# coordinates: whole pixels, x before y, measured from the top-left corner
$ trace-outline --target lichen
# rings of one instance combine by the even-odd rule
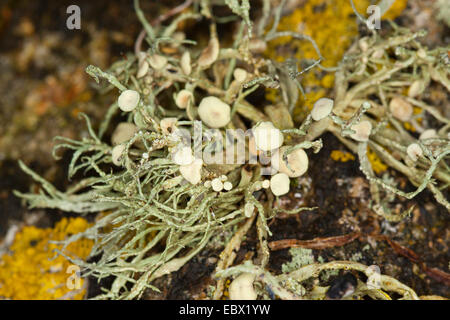
[[[352,269],[367,273],[367,266],[348,261],[337,261],[315,264],[311,249],[291,249],[292,261],[282,266],[283,274],[277,277],[265,270],[270,256],[268,237],[272,235],[268,223],[280,210],[272,206],[278,195],[271,187],[263,187],[265,167],[260,163],[249,163],[250,156],[241,163],[203,163],[203,158],[195,158],[190,146],[183,145],[184,136],[175,134],[162,125],[164,120],[175,119],[174,126],[193,134],[199,117],[205,122],[201,126],[217,128],[217,134],[204,133],[196,140],[199,151],[219,153],[231,142],[220,140],[227,134],[225,130],[257,128],[262,123],[269,123],[277,135],[276,146],[285,145],[287,149],[283,156],[289,165],[288,154],[298,149],[311,149],[315,153],[320,151],[323,141],[317,138],[328,129],[358,157],[360,168],[371,184],[371,192],[381,186],[386,191],[411,199],[427,187],[434,191],[431,177],[435,172],[442,185],[450,179],[439,164],[450,152],[443,137],[433,150],[423,146],[427,157],[421,167],[416,167],[405,156],[405,143],[412,139],[403,128],[404,124],[392,118],[388,101],[403,93],[409,84],[402,70],[414,65],[421,72],[428,68],[436,80],[448,85],[446,74],[438,60],[442,50],[428,50],[414,40],[423,33],[415,34],[394,26],[391,36],[374,34],[363,39],[370,42],[367,47],[346,51],[358,34],[353,10],[348,2],[309,1],[265,34],[266,23],[258,24],[257,40],[270,43],[267,56],[251,51],[249,43],[254,31],[246,29],[249,25],[249,1],[226,1],[232,11],[242,19],[232,48],[219,41],[211,1],[203,1],[191,11],[183,12],[167,26],[147,22],[137,0],[134,7],[144,29],[136,42],[135,51],[106,71],[91,65],[85,71],[98,82],[106,79],[109,90],[127,91],[135,96],[134,103],[126,108],[118,101],[110,106],[98,130],[94,130],[88,117],[84,115],[89,135],[79,141],[59,136],[56,149],[67,148],[74,151],[69,166],[69,178],[82,171],[89,175],[62,193],[21,162],[20,167],[42,186],[39,193],[14,193],[26,200],[30,207],[50,208],[79,213],[109,212],[90,227],[66,239],[64,248],[58,251],[71,262],[80,265],[86,275],[98,278],[115,277],[112,285],[97,299],[140,299],[148,289],[158,291],[154,280],[177,271],[202,250],[218,242],[216,238],[228,232],[232,235],[219,257],[215,273],[223,278],[217,282],[214,298],[220,299],[226,291],[226,278],[245,269],[259,275],[279,298],[316,297],[317,291],[307,292],[292,284],[316,277],[324,270]],[[175,41],[172,37],[179,22],[204,17],[210,24],[209,44],[200,51],[192,48],[193,40]],[[248,261],[241,266],[232,267],[239,247],[255,221],[259,246],[257,267]],[[312,103],[329,92],[334,82],[338,78],[333,112],[318,120],[306,112]],[[104,138],[121,109],[123,120],[137,129],[118,146]],[[388,166],[403,172],[418,188],[412,192],[404,192],[391,183],[387,174],[381,179],[375,175],[387,170]],[[212,98],[221,101],[226,121],[215,123],[212,116],[206,122],[200,109],[201,101]],[[99,257],[95,263],[82,257],[69,257],[71,247],[81,235],[95,240],[89,255]],[[275,104],[261,108],[246,98],[262,85]],[[385,280],[396,285],[384,289],[399,293],[406,298],[418,298],[413,290],[385,275]],[[294,47],[296,62],[285,62],[283,42],[294,36],[290,53]],[[201,161],[195,179],[187,179],[183,169],[197,160]],[[354,128],[363,119],[369,128],[363,137],[354,138]],[[248,77],[243,81],[232,78],[237,64],[244,66]],[[420,101],[414,102],[442,122],[449,123],[436,111]],[[188,90],[193,96],[185,104],[175,103],[181,90]],[[182,58],[186,53],[193,58],[192,68],[182,68]],[[381,199],[379,191],[373,208],[384,208],[388,197]],[[296,105],[301,112],[302,120],[294,122],[292,109]],[[270,141],[266,130],[252,142],[259,147],[258,140]],[[334,152],[333,158],[349,161],[353,156]],[[260,151],[243,142],[246,155]],[[301,88],[299,78],[305,87],[306,98],[296,98]],[[292,214],[315,208],[300,207],[285,213]],[[323,70],[340,63],[335,75]],[[439,201],[447,205],[438,188],[434,193]],[[190,162],[182,163],[177,155],[180,150]],[[276,7],[274,21],[278,20],[281,9]],[[272,152],[272,143],[266,143],[264,150]],[[270,1],[266,0],[263,5],[269,13]],[[143,40],[152,45],[144,52]],[[447,135],[448,127],[443,127],[441,136]],[[308,69],[307,74],[297,70],[299,60],[301,70]],[[226,180],[232,188],[221,188]],[[384,298],[374,291],[370,297]],[[297,280],[283,279],[290,270],[289,276]],[[292,283],[283,288],[278,282]],[[161,50],[166,46],[172,46],[174,50]]]
[[[335,161],[344,162],[351,161],[355,160],[355,158],[350,152],[338,150],[332,150],[330,157]]]
[[[134,0],[136,13],[143,26],[143,31],[136,41],[135,52],[127,54],[127,59],[118,61],[105,71],[95,66],[89,65],[85,71],[98,83],[104,79],[108,90],[117,90],[118,100],[109,107],[98,130],[94,129],[87,114],[80,114],[86,122],[88,135],[79,140],[60,137],[54,151],[55,157],[60,147],[74,150],[67,175],[71,177],[82,171],[89,175],[62,192],[21,162],[20,167],[42,186],[39,193],[14,193],[27,200],[30,207],[53,208],[69,212],[86,213],[110,212],[85,231],[65,239],[66,246],[83,235],[94,240],[95,244],[89,256],[101,257],[94,263],[89,260],[70,257],[65,246],[59,253],[81,267],[84,276],[104,277],[115,276],[114,283],[96,298],[111,299],[130,299],[142,297],[146,289],[160,290],[152,284],[157,279],[178,270],[222,233],[232,230],[234,226],[253,217],[257,222],[257,232],[262,250],[261,265],[268,264],[270,252],[266,241],[271,233],[266,221],[276,212],[271,205],[266,207],[262,200],[277,196],[271,187],[263,187],[265,166],[261,162],[251,163],[245,137],[222,141],[229,129],[237,129],[236,134],[255,128],[262,122],[270,123],[272,128],[263,130],[260,141],[271,149],[266,150],[255,142],[263,151],[271,151],[273,147],[267,134],[269,130],[278,132],[278,146],[286,146],[285,156],[298,149],[312,149],[317,154],[322,146],[321,140],[296,141],[287,137],[301,137],[307,134],[312,121],[310,116],[299,128],[295,129],[289,109],[284,103],[261,111],[245,98],[261,86],[269,86],[274,83],[285,93],[292,93],[285,84],[293,79],[280,80],[272,61],[250,50],[248,41],[252,33],[244,28],[248,25],[248,2],[228,1],[233,12],[244,19],[240,23],[242,32],[237,35],[233,46],[228,48],[219,42],[216,21],[210,18],[213,4],[203,0],[200,7],[193,6],[192,11],[182,12],[167,26],[149,23],[139,5],[139,1]],[[203,18],[210,23],[210,41],[200,52],[193,45],[196,41],[186,39],[178,43],[173,36],[180,21]],[[127,124],[136,129],[117,145],[104,137],[120,112]],[[225,112],[219,124],[215,116],[201,111],[205,101],[216,101],[211,105]],[[186,104],[176,104],[176,98],[182,89],[189,91],[192,97]],[[244,162],[224,159],[236,146]],[[245,80],[235,75],[237,61],[246,69]],[[181,56],[192,56],[191,68],[183,68]],[[171,132],[162,124],[169,119],[175,119],[174,128]],[[256,191],[271,193],[260,200]],[[160,49],[172,45],[174,50],[165,53]],[[195,170],[195,180],[187,174],[190,169]],[[312,210],[302,206],[292,211]],[[151,45],[144,50],[144,40]]]
[[[85,231],[90,225],[85,219],[79,217],[75,218],[63,218],[52,228],[43,229],[32,226],[25,226],[21,231],[17,233],[14,242],[10,248],[11,253],[3,255],[0,259],[0,297],[5,299],[24,300],[32,299],[41,300],[60,299],[71,293],[70,299],[83,299],[85,292],[84,279],[80,279],[81,288],[74,292],[66,286],[66,282],[71,274],[66,272],[71,263],[61,255],[56,256],[55,249],[61,249],[61,245],[48,242],[52,241],[60,241],[71,235]],[[93,244],[93,240],[85,239],[80,239],[67,246],[67,253],[84,260],[89,254]]]
[[[291,13],[282,18],[278,26],[278,31],[296,31],[312,37],[320,50],[324,58],[322,65],[326,68],[332,68],[337,66],[350,46],[358,36],[358,28],[354,12],[349,1],[335,0],[307,0],[304,5],[297,8]],[[301,83],[305,90],[305,96],[300,97],[294,115],[295,119],[304,117],[305,107],[311,109],[314,102],[328,94],[334,86],[334,74],[317,68],[304,74]],[[285,61],[288,57],[306,61],[319,58],[313,46],[310,42],[295,40],[289,37],[281,37],[270,42],[266,54],[267,56],[279,62]],[[383,15],[382,19],[393,19],[400,15],[407,4],[407,0],[397,0],[387,12]],[[355,3],[356,9],[360,12],[364,12],[371,3],[369,0],[362,0]],[[273,102],[277,101],[276,91],[268,89],[266,99]]]
[[[386,171],[388,167],[387,165],[383,163],[381,159],[377,156],[375,152],[368,148],[368,152],[367,155],[372,167],[372,168],[376,174],[380,174]],[[355,160],[355,156],[349,152],[345,151],[337,150],[332,150],[330,156],[334,161],[343,162],[353,161]]]
[[[393,20],[399,16],[407,6],[408,0],[395,0],[389,9],[382,17],[382,19],[388,19]]]
[[[282,265],[282,272],[284,273],[288,273],[293,271],[303,266],[308,265],[314,263],[314,256],[311,249],[307,249],[299,247],[300,248],[293,248],[289,249],[289,253],[291,254],[291,261],[286,263]]]
[[[388,166],[382,162],[382,161],[377,155],[374,151],[369,148],[368,147],[367,156],[369,161],[371,165],[373,170],[376,174],[380,174],[384,172],[388,169]]]

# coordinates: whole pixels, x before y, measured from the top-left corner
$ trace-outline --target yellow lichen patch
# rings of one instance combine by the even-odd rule
[[[50,240],[63,240],[70,235],[84,231],[90,225],[84,218],[64,218],[52,228],[41,229],[33,226],[25,226],[16,236],[14,242],[10,248],[11,254],[5,254],[0,259],[0,298],[17,300],[40,299],[44,300],[57,299],[69,294],[71,299],[82,299],[85,293],[84,288],[73,292],[67,285],[68,278],[74,274],[67,269],[73,264],[59,254],[54,260],[55,254],[54,249],[61,249],[61,245],[49,243]],[[81,239],[70,244],[66,249],[66,254],[83,259],[87,258],[92,248],[93,240]],[[83,288],[83,279],[80,280],[81,288]]]
[[[357,24],[349,1],[331,0],[313,0],[306,2],[304,6],[298,8],[289,15],[282,18],[278,27],[278,31],[295,31],[309,36],[313,38],[317,44],[324,58],[322,65],[326,67],[333,67],[337,65],[352,42],[358,34]],[[267,54],[270,58],[280,62],[292,57],[292,52],[296,59],[318,59],[318,56],[314,49],[313,45],[307,41],[293,40],[289,37],[284,37],[271,41],[269,44]],[[304,74],[301,82],[306,91],[306,99],[301,99],[298,106],[305,105],[311,108],[313,103],[318,99],[326,95],[329,89],[333,87],[334,79],[333,75],[316,69]],[[356,3],[358,10],[365,10],[370,3],[368,0],[363,0]],[[267,96],[270,101],[274,96]],[[289,44],[288,48],[285,47]]]
[[[278,99],[279,98],[278,91],[277,89],[270,88],[266,88],[265,93],[265,97],[267,100],[272,102],[275,103]]]
[[[379,174],[387,170],[388,168],[388,166],[382,162],[380,158],[378,157],[376,153],[369,148],[367,150],[367,156],[372,166],[373,171],[377,174]]]
[[[292,31],[307,35],[314,39],[324,58],[322,65],[326,67],[335,67],[358,35],[357,22],[350,1],[334,0],[308,0],[304,5],[299,7],[290,14],[281,19],[277,31]],[[304,107],[311,109],[314,102],[318,99],[328,95],[334,84],[334,74],[316,68],[302,75],[300,80],[306,94],[298,101],[294,116],[299,116],[305,111]],[[266,56],[279,62],[284,61],[288,58],[305,59],[315,59],[319,58],[312,44],[307,41],[294,40],[290,37],[282,37],[269,42]],[[399,15],[406,5],[406,0],[397,0],[395,4],[387,11],[383,18],[393,19]],[[366,0],[354,1],[358,12],[364,15],[372,1]],[[279,97],[269,90],[265,98],[273,102]]]
[[[415,127],[410,123],[408,122],[404,122],[406,123],[403,123],[404,128],[409,131],[414,132],[416,131]]]
[[[408,0],[395,0],[391,7],[389,9],[382,17],[382,19],[388,19],[392,20],[398,17],[403,11],[406,8]]]
[[[223,294],[221,300],[229,300],[229,287],[231,283],[231,280],[229,279],[227,279],[225,283],[225,286]]]
[[[331,153],[330,157],[335,161],[344,162],[351,161],[355,160],[355,157],[350,153],[345,151],[337,150],[333,150]]]
[[[382,162],[380,158],[376,155],[376,153],[369,148],[367,150],[367,156],[370,162],[375,173],[379,174],[387,170],[388,166]],[[346,162],[355,160],[355,159],[354,155],[348,152],[339,150],[333,150],[330,155],[331,158],[335,161]]]

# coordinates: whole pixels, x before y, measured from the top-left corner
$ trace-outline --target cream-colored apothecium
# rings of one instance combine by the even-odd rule
[[[417,161],[419,157],[420,157],[423,155],[423,151],[421,147],[416,143],[411,143],[407,148],[407,154],[413,161]]]
[[[219,53],[220,46],[217,38],[211,38],[208,45],[202,52],[199,58],[198,59],[198,64],[199,66],[204,68],[209,66],[217,60]]]
[[[229,191],[231,190],[233,186],[231,182],[227,181],[226,180],[223,184],[223,186],[224,190]]]
[[[137,126],[132,123],[124,122],[120,122],[117,126],[112,134],[111,139],[112,146],[113,145],[117,145],[127,141],[131,139],[138,131],[138,130]]]
[[[436,138],[438,137],[437,133],[435,129],[427,129],[422,132],[419,137],[419,140],[424,140],[432,138]]]
[[[177,120],[177,118],[171,117],[167,118],[163,118],[160,122],[161,131],[165,134],[168,135],[174,132],[176,128]]]
[[[253,283],[255,279],[255,275],[248,273],[243,273],[232,281],[229,287],[229,294],[230,300],[256,300],[257,294],[253,286]]]
[[[410,86],[408,90],[408,96],[413,98],[421,94],[424,90],[425,85],[424,85],[423,81],[419,80],[415,80]]]
[[[412,115],[413,115],[413,108],[411,104],[404,99],[399,97],[395,97],[390,101],[389,108],[393,116],[397,119],[401,121],[405,122],[410,120]]]
[[[278,148],[283,144],[284,138],[282,133],[279,129],[275,128],[272,122],[260,122],[256,127],[252,128],[252,132],[255,140],[255,143],[258,149],[264,151],[270,151]]]
[[[211,186],[214,191],[219,192],[223,190],[223,183],[220,178],[216,178],[211,181]]]
[[[186,34],[184,32],[180,31],[177,31],[172,34],[172,38],[174,41],[174,42],[170,44],[174,47],[179,47],[181,42],[185,40],[186,38]]]
[[[185,89],[182,90],[180,90],[176,96],[175,102],[177,106],[181,109],[185,109],[187,108],[189,103],[192,102],[193,102],[193,93]]]
[[[136,108],[139,102],[140,98],[140,96],[138,92],[134,90],[124,90],[120,95],[118,99],[118,105],[121,110],[125,112],[130,112]]]
[[[180,172],[184,179],[185,179],[189,182],[194,185],[198,184],[201,180],[201,171],[203,163],[204,162],[200,159],[195,159],[193,162],[187,165],[181,165],[180,168]]]
[[[121,158],[123,153],[125,149],[125,145],[123,145],[122,144],[114,147],[111,152],[112,152],[112,161],[114,165],[119,166],[121,165]]]
[[[283,173],[276,173],[270,180],[270,188],[272,192],[275,196],[280,196],[288,193],[290,188],[290,182],[289,177],[287,174]]]
[[[333,108],[334,104],[334,100],[327,98],[321,98],[315,102],[313,108],[311,112],[311,116],[314,121],[318,121],[323,119],[327,117],[331,112]]]
[[[236,68],[233,73],[235,80],[241,83],[245,81],[246,79],[248,74],[247,71],[241,68]]]
[[[364,120],[353,126],[352,125],[351,129],[357,132],[353,134],[351,134],[351,138],[357,141],[362,142],[368,141],[370,134],[371,134],[372,126],[371,122],[366,120]]]
[[[183,147],[178,147],[172,154],[172,159],[175,164],[182,165],[188,165],[192,163],[195,159],[192,153],[192,149],[190,147],[186,146],[181,146]]]
[[[180,61],[180,65],[182,70],[185,75],[189,75],[190,74],[192,70],[191,61],[191,57],[189,51],[185,51],[182,56]]]
[[[141,61],[143,62],[139,64],[139,68],[137,74],[136,73],[136,78],[139,79],[145,76],[147,73],[149,69],[149,64],[148,62],[144,60],[145,61]]]
[[[283,160],[284,153],[291,147],[287,146],[283,146],[279,149],[272,155],[271,164],[274,169],[278,171],[287,174],[290,178],[298,177],[302,175],[307,171],[309,162],[308,156],[304,150],[300,148],[293,151],[287,156],[287,160],[288,166],[286,165],[286,161]]]
[[[220,128],[225,126],[230,122],[231,114],[231,110],[230,106],[222,101],[218,98],[213,96],[209,96],[202,99],[199,105],[198,109],[198,113],[201,120],[208,126],[212,128]]]
[[[161,55],[155,54],[154,54],[150,56],[148,60],[150,64],[151,67],[156,70],[161,70],[166,66],[168,61],[167,58]]]

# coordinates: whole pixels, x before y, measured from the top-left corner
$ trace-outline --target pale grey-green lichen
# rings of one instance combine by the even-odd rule
[[[202,183],[191,184],[180,178],[180,166],[169,157],[177,143],[160,128],[161,120],[168,117],[177,119],[177,125],[192,132],[198,115],[195,103],[188,102],[186,109],[177,108],[172,98],[182,89],[194,92],[195,102],[206,96],[221,97],[231,108],[232,121],[218,133],[225,137],[225,129],[243,129],[264,121],[286,125],[281,130],[289,146],[282,159],[298,148],[320,151],[323,142],[318,137],[328,129],[359,157],[361,170],[370,182],[376,212],[390,220],[400,219],[409,214],[393,215],[388,208],[393,194],[411,199],[427,187],[434,195],[437,201],[450,210],[450,204],[441,191],[450,183],[448,162],[450,151],[448,133],[450,128],[449,121],[437,109],[418,97],[407,97],[407,102],[421,110],[421,116],[431,115],[441,127],[437,129],[438,137],[418,142],[426,155],[413,164],[407,157],[406,147],[416,139],[393,117],[388,102],[417,80],[423,81],[426,89],[433,80],[449,90],[448,67],[442,58],[449,48],[427,49],[416,40],[425,32],[414,33],[392,24],[393,33],[384,38],[376,33],[359,41],[367,41],[367,46],[353,45],[336,70],[335,107],[331,116],[315,123],[309,114],[303,122],[294,126],[291,113],[303,89],[298,79],[312,68],[321,66],[322,56],[312,37],[292,31],[276,32],[285,1],[275,8],[269,0],[264,0],[262,18],[254,25],[249,18],[250,1],[227,0],[219,3],[228,5],[239,26],[234,42],[230,47],[222,47],[217,51],[217,26],[222,20],[212,14],[212,0],[185,1],[193,7],[189,12],[181,13],[166,26],[159,20],[150,24],[135,0],[136,13],[143,26],[143,32],[136,42],[135,51],[104,71],[91,65],[85,70],[96,80],[105,79],[109,83],[104,91],[134,90],[140,94],[139,104],[133,111],[120,115],[139,129],[124,143],[119,167],[112,164],[112,145],[104,138],[120,110],[116,102],[109,107],[98,130],[94,130],[88,118],[84,115],[89,135],[79,141],[61,137],[55,149],[66,148],[74,151],[69,167],[69,178],[82,171],[89,175],[62,193],[22,163],[21,167],[43,186],[39,193],[15,193],[26,200],[31,207],[51,208],[80,213],[100,213],[93,227],[64,241],[65,246],[83,236],[96,241],[90,257],[99,257],[95,263],[74,259],[63,249],[60,253],[83,268],[84,276],[93,275],[99,280],[114,275],[112,287],[96,298],[129,299],[142,297],[146,289],[159,290],[151,284],[158,278],[178,270],[207,246],[225,246],[217,265],[216,276],[223,279],[244,272],[252,272],[281,299],[323,298],[325,288],[317,287],[311,293],[304,290],[303,281],[317,278],[322,271],[348,269],[367,273],[367,266],[349,261],[314,263],[311,252],[306,249],[292,249],[293,260],[283,266],[282,274],[275,276],[265,269],[270,256],[267,240],[271,233],[268,223],[280,209],[273,209],[274,195],[260,187],[263,180],[262,166],[238,164],[205,165],[202,170]],[[311,42],[319,57],[299,72],[299,61],[293,60],[278,63],[250,50],[252,41],[266,42],[284,36]],[[210,46],[199,50],[194,40],[177,40],[173,36],[180,21],[202,19],[209,23]],[[404,192],[391,183],[388,177],[382,179],[376,176],[367,157],[368,146],[389,166],[406,176],[417,189],[411,192]],[[383,276],[382,288],[377,291],[360,284],[354,298],[368,295],[373,298],[386,299],[384,290],[396,292],[406,299],[418,299],[413,290],[388,276]],[[265,112],[245,99],[262,86],[281,89],[282,101],[275,106],[283,112]],[[236,252],[255,220],[258,242],[257,266],[249,262],[233,267]],[[368,141],[358,143],[348,138],[354,133],[352,128],[361,121],[371,121],[373,130]],[[231,191],[216,193],[203,183],[225,174],[234,187]],[[206,66],[193,62],[192,71],[186,75],[182,70],[180,59],[185,51],[195,58],[211,55]],[[238,64],[245,66],[250,75],[243,84],[233,83],[232,74]],[[162,59],[166,68],[149,68],[148,74],[137,76],[142,63],[154,64],[154,57]],[[211,149],[219,147],[215,141],[200,139],[200,149]],[[223,291],[223,281],[219,280],[213,297],[220,298]],[[412,122],[420,132],[416,115]],[[287,213],[313,209],[303,207]],[[169,45],[168,54],[161,49]],[[245,214],[245,206],[253,208]]]

